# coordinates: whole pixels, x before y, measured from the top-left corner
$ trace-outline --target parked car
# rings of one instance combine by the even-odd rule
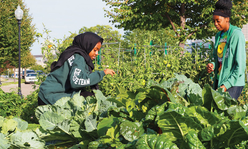
[[[18,74],[13,75],[15,74],[11,74],[11,77],[14,78],[14,77],[17,78],[19,77]]]
[[[25,78],[25,84],[30,83],[35,83],[33,82],[38,81],[37,77],[37,73],[28,73]]]
[[[26,75],[29,73],[35,73],[35,71],[33,70],[26,70]],[[25,71],[23,71],[22,76],[23,79],[25,79]]]

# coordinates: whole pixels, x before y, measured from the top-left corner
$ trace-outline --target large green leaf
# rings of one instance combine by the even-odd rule
[[[116,104],[107,100],[108,98],[109,97],[105,97],[100,90],[94,90],[95,96],[97,100],[95,111],[95,112],[99,114],[100,117],[105,117],[107,116],[107,112],[108,108],[112,107],[112,106],[116,107]]]
[[[18,125],[18,122],[13,119],[5,119],[2,125],[2,128],[1,133],[5,134],[6,136],[9,132],[10,131],[11,132],[15,130]]]
[[[17,117],[14,117],[13,120],[14,120],[18,123],[17,128],[20,130],[26,130],[28,127],[28,122],[25,121]]]
[[[194,83],[190,83],[192,84],[189,84],[187,92],[188,98],[190,102],[191,107],[193,104],[193,106],[196,105],[203,105],[202,93],[202,89],[199,84]]]
[[[202,125],[204,127],[211,126],[218,123],[222,118],[218,115],[212,112],[208,111],[205,107],[199,106],[195,106],[187,108],[186,109],[185,113],[188,114],[186,115],[194,119],[197,123]]]
[[[237,101],[230,96],[228,92],[223,92],[221,88],[219,88],[218,91],[214,91],[212,88],[212,95],[216,104],[220,110],[226,110],[232,105],[237,105]]]
[[[245,117],[248,110],[248,107],[245,105],[242,106],[238,105],[233,105],[229,107],[227,111],[227,112],[229,115],[231,119],[236,120],[241,119]]]
[[[32,131],[27,131],[21,132],[17,131],[17,132],[12,135],[11,134],[10,140],[13,145],[19,148],[31,148],[40,149],[44,149],[45,145],[45,142],[40,140],[36,133],[35,133]]]
[[[197,132],[197,133],[202,129],[201,125],[194,121],[194,119],[190,117],[186,116],[184,116],[171,109],[169,109],[163,114],[159,116],[158,125],[162,130],[162,132],[167,134],[170,135],[171,138],[175,138],[181,140],[183,140],[189,131],[193,130]]]
[[[74,115],[75,115],[74,110],[69,107],[66,108],[62,106],[54,105],[47,105],[43,106],[38,106],[36,109],[35,114],[37,117],[37,119],[40,119],[41,115],[42,115],[47,112],[53,113],[57,113],[55,114],[62,116],[66,119],[72,118],[70,117]]]
[[[206,85],[205,85],[202,91],[203,105],[203,106],[209,110],[210,112],[211,110],[213,100],[212,91],[212,87],[208,84]]]
[[[203,128],[200,133],[199,136],[200,137],[202,141],[209,141],[213,138],[214,138],[216,134],[215,135],[214,126],[208,126],[204,128]]]
[[[35,115],[38,120],[40,119],[40,116],[46,112],[48,112],[48,111],[52,112],[52,105],[45,105],[41,106],[38,106],[35,110]]]
[[[161,135],[158,136],[154,134],[151,134],[149,135],[146,134],[144,135],[140,138],[138,140],[136,144],[136,149],[178,149],[177,145],[173,143],[173,142],[168,139],[169,136]]]
[[[185,138],[185,142],[182,144],[183,148],[192,149],[205,149],[205,147],[201,141],[199,140],[198,135],[195,131],[192,131],[188,132],[188,133]]]
[[[224,91],[220,88],[216,91],[211,88],[211,86],[207,85],[205,85],[205,86],[202,93],[203,94],[204,102],[204,106],[210,110],[213,106],[212,107],[212,102],[214,102],[219,109],[222,110],[228,110],[228,108],[232,105],[237,105],[237,101],[230,96],[228,92],[222,92]]]
[[[10,147],[10,144],[8,140],[7,140],[5,135],[1,133],[0,134],[0,149],[6,149]]]
[[[147,113],[144,120],[145,123],[150,123],[154,121],[155,121],[156,117],[164,113],[164,112],[167,108],[167,103],[166,103],[162,105],[157,105],[151,108]]]
[[[226,123],[224,123],[222,127],[225,127],[226,129],[225,133],[221,134],[223,135],[218,135],[218,137],[214,139],[215,144],[219,145],[216,147],[230,147],[237,144],[241,143],[243,141],[247,140],[248,136],[248,122],[246,121],[241,121],[233,120]]]
[[[61,127],[60,125],[62,124],[64,120],[66,120],[62,115],[58,115],[57,113],[50,112],[46,112],[40,116],[40,118],[39,122],[41,126],[44,130],[52,130],[59,126]]]
[[[61,140],[65,142],[69,140],[71,141],[75,141],[76,142],[77,140],[64,132],[61,130],[55,130],[51,131],[45,130],[41,128],[37,128],[34,132],[38,135],[38,137],[47,142],[52,141],[56,141],[60,140],[61,142]]]
[[[106,135],[106,134],[108,130],[109,129],[116,126],[117,124],[118,126],[120,122],[119,122],[118,118],[111,116],[112,117],[102,119],[100,123],[98,124],[97,128],[97,132],[99,137]]]
[[[4,117],[0,116],[0,128],[1,128],[5,119]]]
[[[92,113],[91,115],[87,116],[85,122],[85,126],[86,132],[91,132],[97,129],[97,119],[96,121],[97,116],[96,118]]]
[[[191,106],[197,105],[201,105],[203,104],[202,97],[202,89],[199,84],[195,83],[190,79],[185,76],[186,75],[181,75],[175,74],[175,78],[176,78],[179,85],[178,86],[178,91],[181,96],[189,100]]]
[[[69,97],[64,97],[56,101],[53,105],[57,105],[61,107],[64,107],[66,104],[71,98]]]
[[[133,141],[137,139],[144,133],[144,129],[142,124],[137,122],[126,121],[122,123],[121,122],[120,129],[120,133],[125,139],[129,141]]]
[[[68,109],[72,111],[72,115],[74,116],[74,114],[78,111],[84,111],[85,109],[85,100],[83,96],[78,97],[76,93],[67,103],[67,104],[64,105],[67,105],[68,103],[69,108]],[[65,110],[67,107],[64,107]]]

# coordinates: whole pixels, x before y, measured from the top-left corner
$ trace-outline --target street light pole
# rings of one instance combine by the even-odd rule
[[[18,5],[17,9],[15,11],[15,16],[18,22],[18,37],[19,43],[18,41],[19,55],[19,65],[18,72],[19,70],[18,75],[18,95],[20,95],[22,99],[21,87],[21,79],[20,75],[21,71],[20,72],[21,66],[21,49],[20,51],[21,47],[20,35],[21,21],[23,16],[23,12],[19,5]]]

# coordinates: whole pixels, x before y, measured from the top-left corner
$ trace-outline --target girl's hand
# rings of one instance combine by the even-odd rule
[[[115,71],[111,69],[105,69],[104,72],[106,75],[109,74],[112,76],[115,74]]]
[[[227,90],[225,86],[223,85],[219,87],[224,89],[224,92],[228,91]]]
[[[207,72],[210,73],[214,71],[213,67],[214,69],[214,67],[212,63],[208,63],[207,66]]]

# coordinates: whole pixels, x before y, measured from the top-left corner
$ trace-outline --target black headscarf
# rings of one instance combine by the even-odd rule
[[[89,67],[91,73],[94,68],[94,64],[93,64],[91,59],[89,56],[89,54],[98,42],[103,42],[103,38],[102,38],[96,34],[91,32],[86,32],[78,35],[74,38],[72,46],[70,46],[63,52],[61,54],[58,60],[58,61],[53,62],[51,65],[51,72],[59,68],[63,65],[66,60],[76,53],[77,53],[84,57],[85,61]]]

